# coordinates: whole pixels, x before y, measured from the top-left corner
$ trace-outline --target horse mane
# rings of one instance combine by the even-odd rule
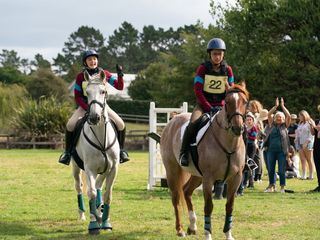
[[[249,95],[250,95],[248,91],[244,85],[239,84],[235,84],[227,90],[227,94],[229,92],[235,91],[239,91],[245,94],[246,98],[249,99]]]

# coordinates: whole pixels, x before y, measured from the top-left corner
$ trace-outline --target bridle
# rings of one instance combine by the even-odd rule
[[[115,131],[116,132],[116,130],[113,125],[110,121],[105,114],[106,102],[107,96],[107,92],[104,97],[104,99],[103,103],[95,99],[90,102],[86,113],[86,122],[88,123],[89,127],[95,138],[98,144],[97,144],[91,140],[87,134],[85,132],[83,127],[82,131],[84,136],[87,142],[92,146],[101,152],[104,157],[106,161],[106,163],[105,168],[103,172],[106,171],[108,164],[107,165],[108,159],[106,152],[108,150],[116,143],[117,138],[116,134],[114,138],[111,143],[107,146],[106,147],[107,135],[107,125],[110,124]],[[89,118],[90,114],[91,107],[95,104],[99,105],[102,108],[101,115],[102,118],[96,123],[91,122],[90,117]],[[103,141],[100,141],[96,133],[92,127],[93,125],[97,125],[101,120],[103,117],[104,131],[104,136]],[[89,83],[92,84],[101,84],[99,83]]]
[[[237,116],[241,116],[244,122],[245,118],[244,114],[241,113],[237,111],[233,112],[230,116],[227,110],[227,106],[225,103],[225,109],[227,113],[227,116],[228,124],[231,124],[231,121],[233,117]],[[226,98],[228,94],[237,93],[241,93],[245,94],[244,91],[243,91],[239,89],[233,89],[231,90],[226,93]]]
[[[236,111],[229,115],[227,111],[227,104],[225,104],[225,110],[227,113],[227,119],[228,125],[227,127],[223,127],[219,122],[216,115],[215,119],[214,119],[218,126],[223,129],[227,131],[231,131],[235,135],[241,136],[244,130],[244,127],[242,126],[240,131],[239,133],[235,133],[234,127],[232,125],[231,121],[233,117],[237,116],[241,116],[243,120],[245,119],[244,114],[240,113],[241,112]],[[223,145],[217,136],[215,132],[213,132],[213,136],[215,140],[219,146],[226,155],[227,161],[227,167],[224,175],[223,182],[226,180],[230,169],[231,160],[231,156],[237,151],[237,148],[233,149],[235,150],[230,151],[224,146]],[[242,93],[246,95],[245,92],[240,89],[232,89],[228,91],[227,90],[226,97],[228,94],[235,93]],[[247,98],[246,100],[245,99],[247,105]]]
[[[245,118],[244,114],[238,111],[236,111],[230,114],[229,112],[228,114],[227,104],[225,104],[224,107],[227,114],[227,126],[225,127],[223,127],[221,123],[218,122],[217,118],[215,118],[215,120],[218,126],[223,129],[227,131],[231,131],[230,130],[236,135],[239,135],[238,131],[237,133],[233,132],[235,131],[235,127],[233,126],[231,122],[234,117],[236,116],[240,116],[244,123]],[[230,94],[237,93],[237,94],[241,93],[245,94],[245,92],[240,89],[232,89],[226,92],[226,98],[228,94]],[[240,132],[240,134],[242,134],[244,130],[244,128],[242,125]],[[247,104],[247,99],[246,102]]]

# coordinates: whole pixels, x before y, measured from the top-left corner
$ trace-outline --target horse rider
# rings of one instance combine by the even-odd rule
[[[78,120],[83,117],[88,109],[88,102],[85,91],[86,84],[84,82],[84,71],[88,72],[90,76],[97,74],[102,70],[105,72],[106,78],[105,84],[109,83],[112,86],[119,90],[123,90],[124,84],[122,67],[117,64],[117,77],[111,75],[111,73],[98,67],[99,57],[98,53],[93,50],[88,50],[83,53],[82,62],[84,67],[83,71],[77,75],[74,90],[75,101],[77,105],[77,109],[76,109],[71,117],[68,121],[66,127],[65,148],[65,152],[61,155],[58,162],[69,166],[73,147],[73,141],[74,133],[75,126]],[[117,129],[117,134],[120,147],[120,163],[125,163],[123,162],[129,161],[129,156],[127,152],[123,149],[124,145],[125,137],[125,125],[123,120],[119,117],[117,113],[113,111],[110,107],[106,105],[108,114],[115,124]]]
[[[199,66],[196,71],[196,75],[194,79],[194,84],[193,88],[196,96],[197,103],[192,113],[190,121],[184,133],[182,143],[179,160],[182,166],[188,166],[189,164],[188,156],[190,141],[195,137],[198,125],[201,120],[201,116],[205,113],[210,113],[214,115],[216,113],[223,107],[227,89],[234,84],[234,78],[232,68],[228,65],[224,59],[226,48],[225,42],[219,38],[212,38],[207,45],[207,53],[210,61],[206,61]]]

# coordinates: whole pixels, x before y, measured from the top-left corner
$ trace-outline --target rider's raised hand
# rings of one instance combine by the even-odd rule
[[[124,76],[123,71],[123,69],[121,65],[117,64],[116,63],[116,68],[117,74],[119,77],[123,77]]]

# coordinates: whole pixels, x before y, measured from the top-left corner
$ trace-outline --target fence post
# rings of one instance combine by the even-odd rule
[[[154,139],[149,138],[149,175],[147,189],[150,190],[155,186],[157,181],[161,181],[165,177],[164,168],[160,154],[160,147],[162,147],[158,145]],[[180,108],[156,108],[154,102],[150,102],[149,117],[149,132],[158,133],[158,127],[164,127],[169,122],[170,118],[170,113],[175,112],[179,113],[183,113],[188,112],[188,103],[184,102]],[[167,114],[166,122],[157,122],[157,113],[163,113]]]

